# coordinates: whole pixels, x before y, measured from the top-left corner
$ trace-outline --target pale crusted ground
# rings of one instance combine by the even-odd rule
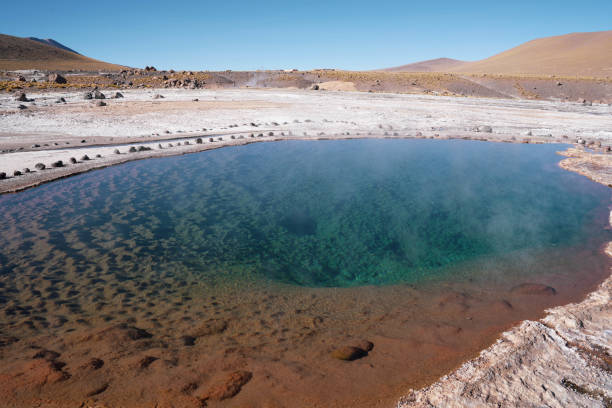
[[[571,143],[581,138],[594,143],[593,147],[612,145],[612,107],[605,105],[585,106],[579,103],[368,93],[291,90],[235,89],[231,90],[123,90],[124,99],[105,99],[106,107],[95,106],[96,101],[83,100],[83,92],[49,92],[27,95],[35,102],[19,102],[10,94],[0,96],[0,157],[0,172],[5,172],[10,178],[15,170],[32,169],[39,161],[49,167],[53,161],[100,155],[95,161],[18,177],[0,182],[0,193],[73,173],[145,156],[140,152],[120,159],[112,155],[116,145],[124,145],[119,149],[126,153],[130,143],[144,143],[155,150],[146,153],[146,157],[185,153],[208,148],[208,136],[226,135],[223,142],[216,141],[215,145],[235,142],[228,136],[241,134],[259,141],[282,138],[413,137],[452,138],[474,138],[483,140],[538,143],[543,142]],[[205,136],[203,145],[188,147],[176,147],[176,142],[188,140],[193,144],[198,136]],[[28,106],[26,110],[17,110],[19,103]],[[55,103],[59,97],[64,97],[67,103]],[[165,151],[157,151],[161,140]],[[174,142],[169,152],[168,142]],[[492,127],[488,133],[483,126]],[[154,99],[160,93],[164,98]],[[114,93],[106,92],[108,98]]]

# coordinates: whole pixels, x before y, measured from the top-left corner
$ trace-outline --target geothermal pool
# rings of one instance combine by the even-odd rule
[[[206,398],[209,405],[330,406],[388,406],[411,387],[425,386],[493,342],[499,333],[522,319],[539,317],[545,308],[580,299],[608,274],[608,261],[600,249],[611,238],[607,226],[610,189],[558,168],[560,145],[528,145],[429,140],[348,140],[260,143],[177,157],[133,162],[69,178],[0,199],[0,377],[0,393],[24,405],[47,399],[69,406],[88,400],[145,406],[170,399],[186,406]],[[211,391],[237,370],[252,375],[237,394],[217,403]],[[332,357],[337,348],[362,344],[367,340],[375,345],[367,356],[351,362]],[[39,368],[56,374],[57,381],[36,378]]]

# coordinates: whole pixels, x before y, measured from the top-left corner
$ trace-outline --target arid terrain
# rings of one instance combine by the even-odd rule
[[[330,69],[233,72],[183,71],[130,68],[98,61],[39,41],[0,35],[0,168],[0,193],[15,192],[68,176],[131,161],[193,153],[225,146],[284,140],[375,138],[427,138],[534,144],[559,142],[563,168],[583,175],[604,185],[612,186],[612,31],[538,39],[482,61],[431,60],[381,71],[355,72]],[[53,338],[20,339],[35,322],[21,323],[18,333],[0,332],[0,357],[9,363],[0,373],[0,391],[13,395],[12,407],[25,401],[43,406],[96,406],[99,397],[106,394],[110,405],[136,401],[121,384],[133,378],[142,406],[197,406],[219,398],[218,407],[264,400],[267,406],[283,406],[277,400],[261,398],[261,390],[282,376],[274,386],[278,396],[301,387],[321,386],[325,377],[304,380],[309,357],[283,348],[282,339],[275,347],[290,354],[297,364],[286,372],[272,359],[260,365],[246,359],[244,346],[256,349],[269,327],[261,321],[252,327],[253,335],[243,346],[238,328],[225,320],[199,321],[199,315],[180,316],[179,308],[160,302],[150,309],[162,316],[166,313],[184,330],[194,322],[200,326],[195,349],[185,338],[152,326],[145,329],[123,323]],[[461,354],[448,351],[456,346],[444,327],[415,326],[415,332],[431,334],[446,360],[429,360],[427,370],[435,375],[407,385],[396,382],[402,373],[385,369],[403,354],[402,348],[378,337],[372,357],[376,367],[360,360],[355,363],[385,395],[368,406],[388,406],[404,394],[399,407],[499,406],[612,407],[612,341],[611,278],[598,287],[583,283],[593,291],[586,299],[566,299],[575,303],[551,309],[546,317],[528,315],[528,301],[511,316],[524,322],[507,320],[494,333],[464,324],[467,335],[480,340],[462,345]],[[443,313],[465,321],[465,304],[490,319],[501,304],[434,293],[431,300]],[[351,394],[360,377],[357,371],[345,378],[340,364],[329,369],[347,382],[344,393],[329,386],[321,398],[335,398],[339,407],[366,400]],[[226,299],[204,299],[202,305],[233,318],[231,298],[239,295],[229,290]],[[263,317],[273,319],[275,301],[263,293],[249,304],[262,309]],[[179,358],[198,361],[187,375],[176,367]],[[309,349],[317,359],[330,354],[331,344]],[[24,303],[36,298],[37,287],[22,287]],[[308,314],[307,323],[314,333],[321,322]],[[289,315],[283,325],[298,324],[304,316]],[[150,284],[171,299],[162,280]],[[260,368],[255,379],[244,368],[247,363]],[[321,407],[321,400],[314,396],[301,404]],[[319,291],[320,300],[339,296],[332,291]],[[59,316],[68,306],[52,301]],[[400,301],[402,294],[390,293],[387,302]],[[371,301],[374,310],[380,295],[374,290]],[[338,341],[365,341],[340,335]],[[377,353],[385,344],[393,353]],[[92,288],[99,284],[96,276],[90,276]],[[350,291],[345,294],[349,310],[352,300]],[[95,310],[96,304],[86,302],[86,310]],[[105,361],[116,361],[117,367],[104,366]],[[400,369],[416,369],[408,361]],[[190,300],[190,286],[181,295]],[[519,296],[511,301],[519,305],[524,300]],[[70,287],[61,290],[63,296],[72,291]],[[221,373],[233,372],[227,379]]]

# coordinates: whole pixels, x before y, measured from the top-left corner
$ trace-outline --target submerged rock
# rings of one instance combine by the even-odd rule
[[[532,283],[523,283],[512,288],[511,291],[512,293],[524,295],[548,295],[546,296],[554,295],[558,292],[553,287],[542,284]]]
[[[331,353],[332,357],[340,360],[349,361],[353,361],[367,356],[368,352],[362,348],[351,346],[345,346],[339,348],[335,350]]]
[[[248,371],[240,370],[232,373],[223,381],[210,388],[202,397],[203,400],[212,400],[221,401],[233,397],[239,393],[244,385],[248,383],[252,378],[252,373]]]

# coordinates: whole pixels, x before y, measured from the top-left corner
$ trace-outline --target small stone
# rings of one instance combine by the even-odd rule
[[[66,103],[66,102],[65,98],[61,97],[57,99],[56,103]]]
[[[23,110],[27,109],[27,106],[26,106],[22,104],[20,104],[19,106],[18,104],[18,109]]]
[[[24,102],[31,102],[34,100],[27,98],[27,97],[25,93],[21,92],[17,98],[16,99],[17,101]]]
[[[69,159],[70,163],[74,164],[78,163],[77,162],[76,158],[72,157]]]
[[[66,84],[67,82],[66,78],[61,75],[56,73],[53,73],[48,75],[48,82],[60,84]]]
[[[6,173],[4,172],[0,172],[0,180],[6,179]]]
[[[123,94],[119,93],[121,92],[116,92],[114,96],[112,97],[116,99],[123,98],[124,98]]]
[[[86,92],[85,94],[84,92],[83,99],[88,100],[94,99],[93,98],[93,96],[91,92]]]
[[[26,167],[27,168],[24,168],[23,172],[26,173],[30,173],[31,171],[30,169]]]
[[[197,144],[202,144],[203,142],[202,138],[197,138],[196,141]]]
[[[46,165],[42,163],[37,163],[35,166],[36,169],[39,170],[44,170],[46,167]]]
[[[84,139],[80,141],[80,143],[84,143],[88,142]]]
[[[184,346],[191,346],[195,345],[195,341],[196,339],[195,337],[186,335],[181,337],[181,340]]]
[[[120,153],[119,149],[115,149],[114,152],[116,154],[120,154]]]
[[[98,101],[96,104],[96,106],[100,107],[107,106],[107,104],[106,103],[102,101]]]
[[[95,158],[96,157],[97,158],[101,158],[102,157],[101,154],[96,154]]]
[[[132,146],[129,148],[129,152],[132,153],[137,151],[136,147]]]
[[[39,144],[35,144],[30,147],[32,148],[38,148],[41,146]]]
[[[64,165],[62,160],[57,160],[59,161],[53,162],[51,166],[55,168],[63,167]]]
[[[88,155],[87,155],[83,155],[81,159],[83,161],[91,160],[90,159]]]
[[[104,99],[106,98],[104,94],[98,90],[95,90],[93,94],[93,98],[96,99]]]
[[[18,176],[22,175],[22,172],[18,170],[16,170],[13,172],[13,176]]]
[[[209,142],[214,142],[214,140],[211,136],[211,138],[209,138]]]

